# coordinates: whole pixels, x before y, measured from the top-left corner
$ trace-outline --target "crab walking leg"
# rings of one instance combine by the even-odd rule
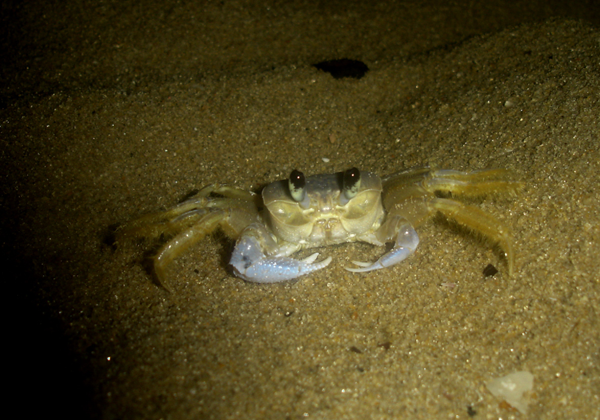
[[[228,212],[222,211],[207,213],[203,218],[191,227],[179,234],[174,238],[165,244],[152,259],[154,272],[156,278],[160,285],[169,290],[166,280],[166,276],[165,272],[167,265],[183,253],[190,247],[201,240],[208,234],[212,233],[223,220],[226,216]]]
[[[496,193],[516,193],[519,189],[523,187],[523,184],[510,179],[511,175],[509,171],[505,169],[492,169],[472,172],[464,172],[452,170],[440,170],[432,171],[430,175],[423,182],[425,188],[429,191],[442,191],[449,192],[464,196],[478,196]]]
[[[470,229],[477,233],[481,234],[494,242],[497,242],[504,253],[508,264],[508,273],[510,277],[513,273],[514,261],[514,254],[511,236],[508,228],[503,225],[494,217],[476,207],[464,204],[460,202],[448,199],[437,198],[429,204],[439,211],[445,216]]]
[[[382,229],[388,229],[393,228],[397,234],[395,244],[393,249],[381,257],[376,262],[371,263],[356,261],[351,262],[361,268],[350,268],[346,267],[346,270],[353,272],[364,272],[381,269],[387,267],[400,263],[414,253],[419,243],[419,239],[418,235],[410,223],[405,219],[395,215],[392,222],[382,226]]]
[[[206,213],[220,209],[235,208],[242,208],[251,211],[256,199],[256,194],[228,186],[211,185],[205,187],[189,199],[166,211],[149,214],[132,221],[120,227],[117,231],[117,242],[121,242],[126,238],[144,237],[153,238],[166,234],[170,235],[178,233],[185,228],[191,227]],[[226,198],[212,198],[208,196],[213,193],[221,195]]]
[[[279,247],[264,226],[256,223],[247,227],[243,232],[235,247],[230,263],[233,267],[237,276],[251,282],[264,283],[274,283],[294,279],[298,277],[326,267],[332,260],[331,256],[320,262],[314,263],[319,254],[315,253],[303,260],[294,259],[286,255],[298,250],[299,247]],[[268,257],[267,254],[274,254]],[[283,249],[283,255],[280,254]]]

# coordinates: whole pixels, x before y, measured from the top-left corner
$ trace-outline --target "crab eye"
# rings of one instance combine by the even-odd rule
[[[345,171],[343,177],[343,193],[346,199],[349,200],[355,197],[358,193],[361,184],[360,173],[359,169],[354,167]]]
[[[294,201],[298,202],[302,202],[304,199],[306,194],[305,189],[306,182],[305,177],[303,173],[297,170],[293,170],[290,175],[288,182],[289,191]]]

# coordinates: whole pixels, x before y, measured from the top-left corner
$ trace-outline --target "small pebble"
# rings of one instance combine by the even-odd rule
[[[524,371],[520,371],[512,373],[500,378],[493,379],[485,384],[487,388],[495,397],[500,398],[523,414],[526,413],[529,401],[528,394],[533,389],[533,376],[530,372]]]

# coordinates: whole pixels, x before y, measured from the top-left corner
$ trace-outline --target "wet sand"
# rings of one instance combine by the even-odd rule
[[[600,199],[597,192],[600,179],[600,11],[585,2],[571,6],[542,2],[520,7],[497,2],[466,6],[435,2],[379,5],[231,2],[202,5],[176,2],[141,5],[73,2],[4,7],[4,65],[0,135],[2,142],[2,248],[6,266],[19,270],[9,279],[9,351],[21,373],[10,379],[23,412],[58,413],[68,418],[129,419],[263,419],[466,418],[598,419],[600,415]],[[135,241],[115,247],[110,238],[111,228],[146,213],[169,208],[191,192],[216,181],[255,191],[297,168],[308,174],[336,172],[354,166],[383,175],[422,165],[468,171],[496,167],[507,168],[526,184],[519,196],[496,196],[475,202],[513,230],[517,271],[510,277],[498,250],[436,218],[420,228],[421,246],[408,261],[389,269],[358,275],[343,270],[352,260],[375,259],[383,250],[360,243],[321,249],[321,257],[333,256],[330,267],[296,281],[272,285],[249,284],[233,276],[227,265],[232,243],[219,233],[205,240],[169,266],[171,294],[156,285],[143,267],[148,245]],[[521,414],[490,394],[483,383],[516,371],[530,371],[535,379],[527,415]],[[362,79],[336,79],[310,64],[337,58],[361,59],[371,69]],[[492,278],[481,273],[489,263],[500,269]]]

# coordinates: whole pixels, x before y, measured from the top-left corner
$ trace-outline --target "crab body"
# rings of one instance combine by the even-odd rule
[[[294,170],[288,180],[277,181],[266,186],[259,195],[229,186],[207,186],[190,199],[167,211],[142,217],[124,226],[119,232],[121,237],[134,236],[155,237],[165,234],[174,236],[153,257],[154,273],[161,284],[166,285],[166,268],[170,262],[206,235],[219,228],[237,241],[230,262],[236,275],[251,282],[269,283],[290,280],[326,267],[332,261],[331,257],[317,262],[318,252],[302,260],[291,257],[298,250],[356,241],[366,242],[378,246],[393,243],[392,249],[373,263],[353,261],[354,266],[345,269],[355,272],[363,272],[385,268],[399,263],[416,251],[419,241],[415,228],[437,212],[498,243],[507,258],[509,275],[512,273],[514,256],[509,231],[497,219],[474,206],[444,197],[458,195],[474,196],[492,193],[512,192],[520,187],[520,183],[511,181],[506,170],[498,169],[470,172],[416,168],[401,172],[383,179],[372,173],[353,168],[344,172],[306,177],[300,172]]]

